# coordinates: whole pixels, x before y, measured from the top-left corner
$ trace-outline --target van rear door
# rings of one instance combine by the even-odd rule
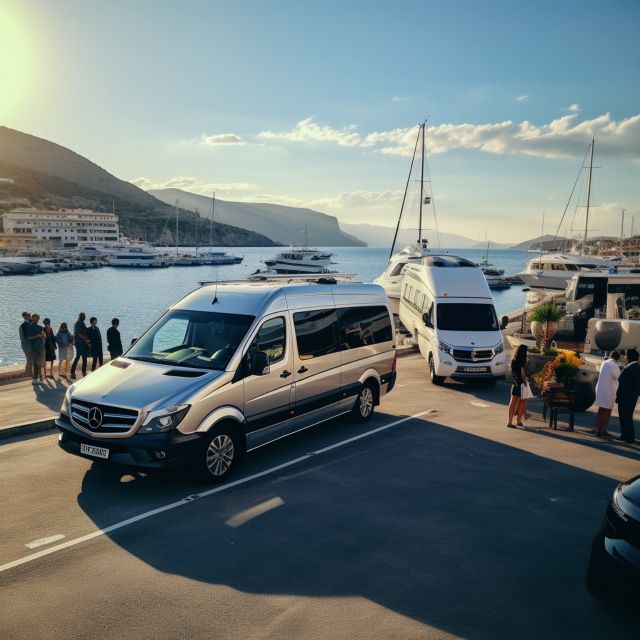
[[[295,419],[288,430],[293,431],[337,415],[337,402],[340,398],[340,379],[341,357],[337,316],[334,307],[315,310],[292,313],[295,335],[294,363],[295,407]]]

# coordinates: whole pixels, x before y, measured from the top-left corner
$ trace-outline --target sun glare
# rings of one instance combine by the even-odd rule
[[[21,105],[31,78],[31,53],[27,40],[27,34],[25,26],[15,13],[9,8],[0,6],[0,118],[4,117]]]

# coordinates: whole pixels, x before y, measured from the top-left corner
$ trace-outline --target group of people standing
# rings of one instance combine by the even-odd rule
[[[595,435],[599,438],[609,438],[608,423],[615,405],[617,403],[621,435],[616,439],[631,444],[635,439],[635,431],[633,416],[640,393],[640,353],[634,348],[626,350],[626,366],[622,367],[620,363],[621,355],[618,351],[612,351],[609,357],[602,363],[595,390],[596,394],[595,403],[598,408],[595,420]],[[513,420],[517,419],[517,426],[523,426],[523,421],[526,416],[527,403],[526,392],[529,387],[527,370],[528,362],[526,345],[520,345],[515,353],[510,366],[513,380],[507,426],[514,427]]]
[[[23,312],[19,332],[22,349],[25,355],[27,375],[31,376],[33,385],[46,381],[47,376],[55,380],[54,366],[57,359],[59,376],[66,377],[71,361],[70,378],[76,379],[76,369],[80,362],[83,377],[87,374],[88,357],[92,357],[91,372],[104,363],[103,341],[97,318],[91,317],[87,327],[85,313],[81,311],[71,333],[66,322],[61,323],[57,332],[54,332],[49,318],[44,318],[41,326],[40,315]],[[107,348],[112,360],[123,353],[118,318],[112,318],[111,326],[107,331]]]

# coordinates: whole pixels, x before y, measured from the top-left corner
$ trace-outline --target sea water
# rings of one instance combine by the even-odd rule
[[[243,279],[258,269],[266,269],[262,261],[273,256],[278,249],[263,247],[237,248],[221,248],[245,257],[241,264],[218,266],[180,267],[143,269],[106,267],[84,271],[72,271],[21,276],[0,276],[0,367],[23,361],[18,332],[22,311],[38,313],[42,319],[49,317],[56,333],[61,322],[66,322],[71,330],[79,312],[85,312],[87,320],[92,316],[97,317],[106,353],[106,332],[112,317],[119,317],[123,345],[128,345],[132,337],[137,336],[169,306],[197,287],[200,281]],[[370,282],[385,269],[389,255],[389,249],[339,247],[325,249],[334,253],[332,269],[345,273],[353,273],[355,281]],[[531,256],[528,252],[509,250],[491,250],[490,262],[510,275],[521,271]],[[521,285],[515,285],[509,289],[493,292],[497,312],[499,316],[522,307],[525,303]],[[452,249],[448,252],[478,262],[484,257],[485,250]],[[185,252],[196,250],[180,249]]]

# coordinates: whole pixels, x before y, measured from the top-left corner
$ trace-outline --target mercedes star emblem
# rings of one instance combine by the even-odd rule
[[[88,414],[88,419],[89,425],[92,429],[96,429],[100,427],[102,423],[103,419],[103,415],[101,410],[97,407],[92,407]]]

